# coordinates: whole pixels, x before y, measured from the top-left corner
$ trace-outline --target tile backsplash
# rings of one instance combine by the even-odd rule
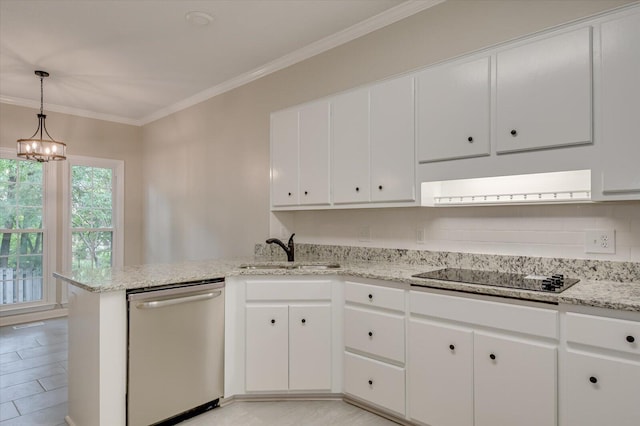
[[[283,232],[296,232],[296,241],[301,243],[331,245],[388,248],[524,256],[640,262],[640,201],[623,203],[469,207],[357,209],[286,212],[274,213],[271,224],[271,236],[281,237]],[[592,229],[615,229],[615,254],[585,253],[585,231]]]

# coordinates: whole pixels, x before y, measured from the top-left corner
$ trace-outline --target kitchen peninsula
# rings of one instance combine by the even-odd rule
[[[419,349],[410,338],[427,320],[482,325],[476,336],[489,329],[530,338],[534,344],[553,348],[550,358],[559,373],[550,378],[554,390],[549,401],[549,415],[561,425],[572,425],[577,415],[563,389],[572,388],[562,369],[574,366],[567,362],[575,345],[581,350],[603,346],[617,357],[631,375],[640,375],[640,349],[637,342],[611,342],[612,336],[621,333],[628,338],[640,339],[640,266],[636,263],[534,258],[395,250],[351,248],[351,261],[333,247],[302,245],[297,250],[306,260],[293,265],[321,265],[331,261],[341,264],[337,269],[287,269],[288,262],[268,260],[269,250],[258,245],[256,258],[261,260],[220,260],[136,266],[98,272],[56,273],[56,277],[70,283],[69,348],[69,424],[101,425],[124,424],[126,416],[127,360],[127,290],[224,277],[227,283],[225,298],[225,400],[269,395],[283,397],[311,393],[314,397],[343,396],[347,400],[390,417],[407,421],[423,419],[418,407],[411,405],[411,389],[422,392],[414,378],[419,376],[420,365],[412,362],[411,351]],[[250,309],[277,303],[287,305],[289,321],[293,321],[296,305],[326,307],[330,345],[327,362],[330,379],[322,385],[284,389],[261,377],[253,381],[247,375],[251,368],[244,355],[251,348]],[[529,273],[560,273],[581,279],[578,284],[558,294],[416,278],[412,275],[444,266]],[[392,309],[400,324],[408,323],[410,332],[405,338],[410,355],[405,357],[403,344],[399,356],[384,354],[378,356],[375,348],[360,347],[358,342],[351,342],[346,315],[388,316],[386,309]],[[406,379],[410,393],[393,404],[384,398],[378,400],[374,384],[362,389],[349,382],[356,379],[343,375],[344,363],[372,363],[397,372],[403,388]],[[583,326],[593,327],[590,321],[602,321],[607,332],[601,337],[580,334]],[[624,394],[611,408],[629,408],[628,416],[640,416],[629,395]],[[423,307],[449,303],[449,318],[438,318],[436,310],[424,312]],[[539,323],[530,323],[537,315],[543,315],[541,322],[550,325],[543,331]],[[295,353],[289,352],[289,363],[294,362]],[[576,333],[575,343],[569,341],[571,332]],[[247,264],[273,267],[246,268]],[[382,328],[374,340],[384,338]],[[284,302],[288,297],[304,302]],[[556,395],[556,383],[560,384],[560,393]],[[295,378],[290,376],[286,383],[293,383]],[[314,296],[306,301],[309,290]]]

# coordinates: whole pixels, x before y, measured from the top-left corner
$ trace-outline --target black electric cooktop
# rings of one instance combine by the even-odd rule
[[[413,277],[484,285],[536,291],[559,293],[580,281],[574,278],[566,278],[560,274],[554,274],[549,276],[535,275],[529,275],[510,273],[479,270],[452,268],[446,268],[413,275]],[[411,284],[418,286],[420,284]]]

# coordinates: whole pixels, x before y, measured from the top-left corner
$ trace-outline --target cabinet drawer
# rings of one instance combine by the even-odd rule
[[[640,355],[640,322],[608,318],[572,313],[567,313],[566,319],[567,335],[567,341],[582,344],[600,347],[607,349],[637,354]]]
[[[350,394],[380,406],[402,414],[405,412],[405,369],[349,353],[345,353],[344,372],[344,383],[345,393]]]
[[[549,309],[515,305],[504,303],[471,299],[459,296],[452,296],[410,291],[410,312],[426,316],[479,325],[538,336],[559,339],[557,312]]]
[[[405,307],[404,294],[404,290],[366,284],[355,283],[346,281],[344,289],[345,293],[345,301],[349,302],[362,304],[373,307],[377,307],[395,310],[404,312]]]
[[[405,336],[404,317],[383,312],[376,312],[350,307],[346,307],[344,312],[345,346],[395,361],[404,362],[405,354]]]
[[[284,280],[280,281],[270,280],[255,280],[246,283],[246,300],[331,300],[331,281],[327,280]]]

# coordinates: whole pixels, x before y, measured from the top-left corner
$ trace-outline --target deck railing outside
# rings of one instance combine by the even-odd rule
[[[21,270],[18,272],[11,268],[0,268],[0,305],[37,301],[42,299],[43,280],[39,272],[32,270]]]

